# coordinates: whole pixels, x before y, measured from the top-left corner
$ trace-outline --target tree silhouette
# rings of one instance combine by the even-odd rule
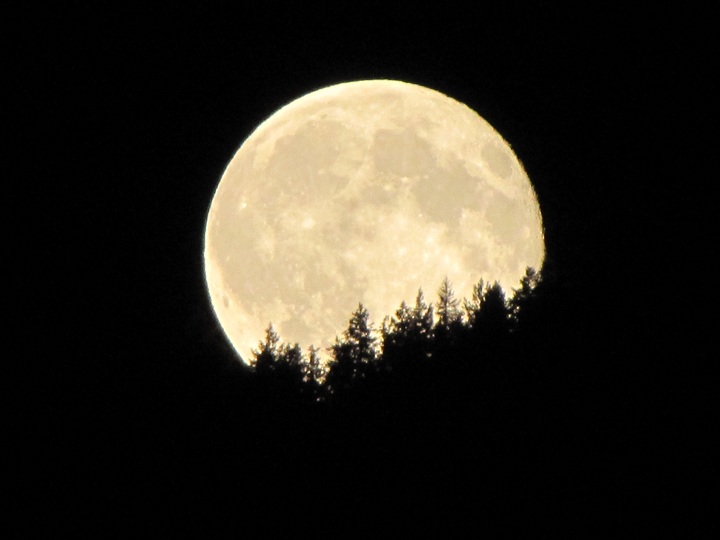
[[[263,375],[274,372],[280,359],[280,339],[271,322],[266,329],[264,341],[259,342],[258,349],[253,349],[254,360],[251,363],[255,368],[257,375]]]
[[[472,295],[470,300],[465,299],[464,306],[469,326],[472,327],[475,325],[477,315],[479,314],[486,288],[486,284],[482,278],[473,287]]]
[[[422,289],[419,289],[416,299],[415,305],[412,311],[412,325],[410,334],[411,342],[426,345],[429,343],[433,336],[433,327],[434,315],[432,306],[425,303]]]
[[[396,348],[402,344],[408,337],[410,332],[412,315],[412,311],[404,300],[391,318],[387,316],[383,322],[382,330],[383,342],[383,351],[386,352],[391,349]]]
[[[320,349],[312,345],[308,349],[308,359],[306,373],[306,381],[311,381],[320,382],[326,377],[326,370],[322,363],[318,353]]]
[[[515,289],[513,295],[508,301],[508,305],[514,328],[521,324],[523,320],[527,320],[531,315],[532,304],[535,296],[535,291],[542,281],[540,273],[531,267],[527,267],[526,272],[521,281],[521,285],[519,289]]]
[[[271,323],[266,330],[265,340],[259,343],[258,349],[253,350],[254,360],[252,364],[261,383],[260,390],[265,392],[269,395],[274,395],[277,400],[292,401],[294,397],[307,394],[309,390],[304,388],[304,380],[306,368],[306,361],[298,344],[290,345],[281,342],[279,336]]]
[[[376,338],[373,334],[373,330],[369,321],[369,314],[366,308],[360,303],[350,319],[348,327],[344,332],[342,339],[336,338],[336,342],[331,348],[333,359],[327,377],[327,383],[331,393],[336,393],[348,389],[355,381],[367,378],[375,368],[377,359]]]
[[[456,298],[449,279],[445,277],[438,291],[438,300],[436,304],[437,308],[437,315],[438,319],[436,327],[449,331],[452,326],[462,322],[462,313],[460,309],[460,301]]]
[[[457,340],[462,331],[463,323],[463,317],[460,308],[460,301],[456,298],[449,279],[446,276],[437,292],[438,299],[436,303],[437,313],[437,320],[434,329],[434,347],[435,351],[445,355],[448,351],[448,348],[457,343]]]
[[[481,342],[492,339],[497,340],[501,339],[503,335],[509,331],[510,315],[508,303],[506,300],[504,290],[496,281],[494,284],[485,287],[482,293],[479,304],[479,308],[473,311],[471,331],[472,335],[479,337]]]
[[[312,345],[308,347],[308,355],[303,367],[303,389],[306,394],[310,395],[313,399],[318,400],[323,399],[322,391],[323,391],[325,379],[327,371],[320,358],[319,353],[319,348]]]
[[[302,384],[304,380],[304,374],[306,367],[306,362],[304,358],[299,344],[295,343],[294,345],[284,344],[279,348],[278,360],[275,367],[278,376],[287,388],[299,388]]]
[[[416,297],[415,305],[411,308],[403,301],[393,317],[384,319],[382,331],[383,345],[383,359],[388,365],[391,360],[395,363],[408,358],[425,358],[430,356],[433,336],[433,307],[425,303],[423,293],[420,288]]]

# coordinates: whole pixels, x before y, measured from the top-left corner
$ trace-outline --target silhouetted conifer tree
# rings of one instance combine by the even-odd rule
[[[485,292],[485,280],[481,279],[473,287],[472,296],[469,301],[466,297],[463,303],[463,307],[465,310],[465,315],[467,318],[467,324],[472,328],[475,324],[475,318],[480,311],[480,307],[482,304],[482,299]]]
[[[308,353],[307,360],[304,365],[303,375],[304,387],[305,393],[310,395],[317,399],[323,398],[322,391],[326,375],[326,370],[318,354],[319,349],[312,345],[308,349]]]
[[[327,378],[327,382],[331,392],[335,393],[349,388],[354,381],[366,378],[376,367],[377,354],[376,341],[369,319],[369,314],[364,305],[360,304],[349,321],[349,326],[343,334],[342,340],[336,338],[336,342],[331,348],[334,359],[330,366]]]
[[[483,340],[498,340],[509,331],[510,317],[509,305],[506,300],[504,290],[496,281],[494,284],[486,287],[482,294],[479,309],[474,312],[473,319],[472,333],[476,336],[480,336]]]
[[[386,318],[383,324],[382,334],[383,340],[383,358],[388,364],[401,358],[409,357],[422,358],[430,355],[431,345],[433,334],[433,307],[426,304],[421,290],[419,290],[416,299],[415,306],[411,308],[403,301],[393,317]]]
[[[457,323],[462,322],[462,314],[459,307],[461,302],[456,298],[449,279],[446,276],[438,290],[437,313],[438,318],[437,327],[448,330]]]
[[[280,347],[279,360],[283,363],[298,369],[302,366],[303,360],[302,352],[300,347],[297,343],[293,345],[284,344]]]
[[[308,349],[308,359],[306,371],[306,380],[310,381],[321,382],[324,378],[326,374],[326,370],[322,363],[318,353],[319,349],[312,345]]]
[[[385,351],[396,348],[402,344],[407,338],[410,332],[412,315],[412,311],[404,300],[391,318],[387,316],[383,322],[382,330],[383,342],[383,350]]]
[[[271,322],[266,329],[264,341],[259,342],[258,349],[253,349],[254,360],[251,362],[254,366],[257,373],[261,375],[267,374],[273,372],[277,366],[280,354],[279,337]]]
[[[434,341],[435,347],[438,351],[443,350],[447,353],[447,348],[457,341],[457,338],[463,327],[463,320],[462,313],[460,309],[460,301],[456,298],[449,279],[446,276],[437,292],[438,298],[436,303],[437,311],[437,321],[434,328]]]
[[[293,387],[299,391],[304,381],[305,360],[300,347],[297,343],[291,346],[287,344],[280,346],[278,354],[278,360],[275,367],[278,377],[282,379],[284,384],[289,387]]]
[[[433,323],[434,319],[433,306],[425,303],[423,292],[419,289],[416,299],[415,305],[412,312],[412,321],[413,323],[411,336],[419,342],[427,344],[432,339],[433,331]]]
[[[514,290],[514,295],[510,298],[508,303],[510,315],[512,319],[515,328],[520,324],[522,319],[526,319],[531,305],[535,290],[541,282],[541,274],[531,267],[527,267],[526,272],[522,279],[520,288]]]

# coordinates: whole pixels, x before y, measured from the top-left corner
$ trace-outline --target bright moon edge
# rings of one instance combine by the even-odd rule
[[[459,299],[469,298],[477,281],[498,282],[509,293],[518,286],[527,266],[540,271],[544,260],[544,237],[539,205],[527,173],[507,143],[488,123],[467,106],[436,91],[400,81],[379,80],[344,83],[314,91],[282,107],[262,123],[243,143],[223,173],[210,207],[205,234],[205,269],[209,296],[220,325],[239,356],[247,364],[270,322],[285,342],[319,346],[322,354],[345,329],[351,314],[361,301],[374,318],[393,314],[402,301],[410,303],[421,288],[428,300],[447,275]]]

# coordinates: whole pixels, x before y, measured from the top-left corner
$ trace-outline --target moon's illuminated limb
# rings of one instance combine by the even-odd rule
[[[215,194],[208,217],[205,241],[206,276],[212,305],[232,345],[247,362],[270,321],[285,342],[328,347],[345,328],[350,315],[361,300],[376,321],[393,312],[403,299],[411,301],[421,287],[430,298],[446,275],[459,297],[471,297],[472,287],[482,277],[486,282],[499,281],[507,291],[517,286],[528,265],[540,270],[545,255],[540,209],[530,181],[510,147],[489,124],[468,107],[436,91],[403,82],[378,80],[346,83],[318,90],[286,105],[261,124],[242,145],[228,165]]]

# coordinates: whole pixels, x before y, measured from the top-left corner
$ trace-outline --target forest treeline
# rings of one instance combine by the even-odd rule
[[[458,299],[447,276],[440,285],[435,302],[428,302],[420,288],[413,304],[403,301],[393,315],[384,318],[379,328],[375,327],[365,306],[361,302],[351,316],[347,327],[328,350],[330,361],[323,362],[316,347],[310,345],[306,354],[298,344],[283,343],[271,322],[266,331],[265,336],[253,353],[251,364],[260,379],[286,391],[309,397],[314,401],[340,400],[362,388],[380,384],[383,380],[406,376],[408,371],[441,370],[443,362],[456,361],[471,352],[489,357],[506,345],[505,341],[522,330],[524,319],[531,316],[533,299],[542,281],[541,274],[529,266],[518,287],[509,297],[498,283],[487,283],[482,279],[474,286],[471,299]]]

